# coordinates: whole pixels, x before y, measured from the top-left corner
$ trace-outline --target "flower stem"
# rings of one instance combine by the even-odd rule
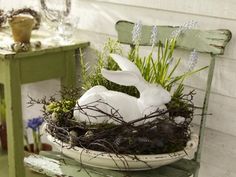
[[[33,137],[34,141],[34,148],[33,149],[36,154],[38,148],[37,135],[36,131],[32,130]]]
[[[42,149],[41,136],[40,132],[40,128],[38,127],[37,131],[38,129],[38,136],[37,134],[38,142],[38,150],[41,151]]]
[[[25,130],[24,137],[24,138],[28,151],[30,151],[30,147],[27,133]]]

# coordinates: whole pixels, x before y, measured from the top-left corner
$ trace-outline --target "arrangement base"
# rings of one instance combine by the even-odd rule
[[[97,168],[100,168],[121,171],[138,171],[154,169],[164,165],[167,165],[173,163],[194,152],[195,152],[198,142],[198,136],[193,134],[192,134],[191,139],[187,144],[186,148],[184,150],[172,153],[165,154],[147,155],[122,155],[91,150],[85,149],[79,147],[75,147],[71,148],[71,145],[62,142],[49,134],[47,134],[47,137],[50,142],[54,144],[57,149],[61,151],[61,153],[68,157],[72,158],[82,164]]]
[[[162,177],[166,176],[179,177],[188,177],[195,173],[195,171],[199,168],[199,164],[196,162],[191,160],[183,159],[169,165],[161,167],[157,169],[150,170],[144,171],[136,171],[128,172],[116,171],[90,167],[83,165],[72,159],[64,156],[58,152],[46,152],[42,151],[39,155],[33,155],[26,157],[24,161],[26,166],[30,168],[31,170],[54,177],[55,176],[75,176],[73,177],[89,176],[88,173],[92,176],[95,177],[107,176],[120,177],[128,176],[133,177]],[[52,169],[53,166],[53,171]]]

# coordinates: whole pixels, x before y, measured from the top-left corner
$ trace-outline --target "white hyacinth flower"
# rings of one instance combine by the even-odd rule
[[[198,52],[194,49],[190,54],[188,62],[188,70],[191,71],[194,69],[198,61],[199,56],[198,58]]]
[[[171,38],[178,38],[181,34],[185,33],[188,29],[192,29],[197,27],[198,22],[197,22],[193,20],[186,22],[178,28],[171,33]]]
[[[142,27],[142,23],[143,22],[139,21],[136,23],[135,24],[132,31],[132,40],[135,45],[139,44],[139,43],[141,39]]]
[[[150,40],[151,45],[152,43],[152,48],[156,45],[157,41],[158,33],[158,27],[155,25],[154,27],[153,25],[152,32]]]

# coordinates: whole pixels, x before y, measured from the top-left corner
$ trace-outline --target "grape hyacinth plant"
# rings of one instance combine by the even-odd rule
[[[136,22],[132,32],[132,40],[135,45],[138,45],[141,39],[142,29],[142,23],[143,22],[139,21],[137,23]]]
[[[41,138],[40,128],[44,121],[43,117],[34,117],[36,118],[29,119],[27,122],[27,128],[26,126],[27,130],[29,127],[32,131],[33,140],[34,144],[33,148],[33,152],[38,152],[42,149]],[[27,148],[30,151],[31,150],[30,145],[27,134],[25,132],[25,135],[24,135]]]
[[[177,39],[180,35],[185,33],[188,29],[192,29],[197,27],[198,24],[199,23],[193,20],[190,21],[186,22],[178,28],[171,33],[171,37],[169,38],[175,38]]]
[[[192,71],[195,67],[197,65],[198,59],[198,52],[194,49],[190,54],[188,62],[188,65],[189,71]]]
[[[157,38],[158,40],[158,28],[155,24],[152,29],[152,32],[150,42],[152,45],[152,50],[154,48],[158,41]]]

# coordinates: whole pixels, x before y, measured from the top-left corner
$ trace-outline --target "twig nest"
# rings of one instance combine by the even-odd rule
[[[39,29],[41,22],[41,15],[36,11],[30,8],[22,8],[20,9],[16,9],[16,10],[14,9],[10,11],[8,17],[11,18],[20,14],[24,14],[28,15],[27,14],[32,16],[35,20],[35,24],[33,28],[34,29]]]
[[[13,38],[15,42],[26,43],[30,43],[31,33],[33,26],[34,28],[35,23],[35,19],[30,15],[22,14],[18,14],[20,15],[12,16],[14,17],[8,19],[8,22],[11,28],[13,36]]]
[[[0,28],[2,25],[3,24],[6,22],[6,15],[4,14],[4,10],[0,9]]]

